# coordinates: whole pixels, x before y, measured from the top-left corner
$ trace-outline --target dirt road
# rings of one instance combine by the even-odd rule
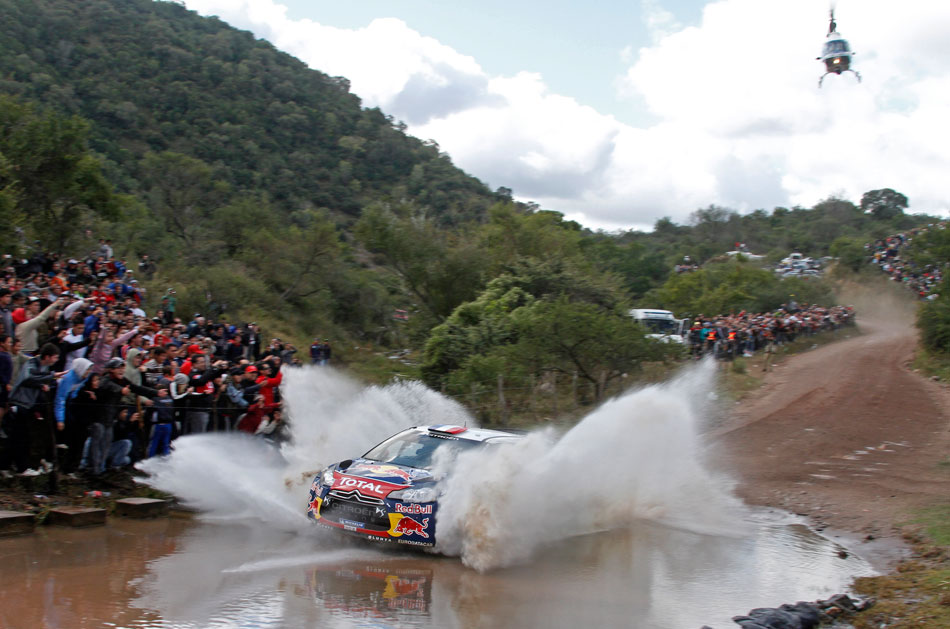
[[[922,377],[909,368],[917,338],[912,316],[915,304],[901,293],[884,290],[875,294],[853,294],[844,302],[856,304],[861,335],[790,358],[766,376],[762,389],[744,399],[713,436],[721,449],[722,462],[742,481],[738,492],[748,503],[773,506],[810,517],[820,527],[849,531],[858,537],[893,538],[915,508],[950,500],[950,388]]]

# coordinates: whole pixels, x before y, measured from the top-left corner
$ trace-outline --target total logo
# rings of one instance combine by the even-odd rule
[[[358,489],[364,489],[380,495],[384,490],[380,484],[360,479],[345,477],[339,477],[334,487],[354,487]]]
[[[416,515],[417,514],[433,514],[433,505],[408,504],[396,503],[393,506],[393,510],[399,513]]]

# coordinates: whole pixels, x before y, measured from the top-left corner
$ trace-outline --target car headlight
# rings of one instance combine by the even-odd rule
[[[426,487],[412,488],[405,489],[393,492],[389,494],[388,498],[401,500],[402,502],[413,503],[425,503],[435,501],[438,497],[438,492],[435,487],[427,486]]]
[[[332,468],[328,468],[324,470],[321,476],[321,480],[322,484],[328,487],[332,486],[334,482],[334,474]]]

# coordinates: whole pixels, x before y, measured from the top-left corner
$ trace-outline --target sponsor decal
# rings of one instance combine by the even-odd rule
[[[383,490],[381,484],[373,483],[374,482],[353,478],[344,477],[339,479],[335,485],[335,487],[347,487],[367,490],[373,493],[381,493]]]
[[[411,484],[412,477],[411,473],[397,466],[382,464],[362,464],[349,470],[352,474],[369,475],[398,479],[407,485]]]
[[[395,503],[393,506],[394,511],[404,514],[410,514],[414,515],[419,514],[433,514],[433,507],[430,503],[425,505],[419,504],[409,504]]]
[[[362,522],[360,522],[344,519],[340,519],[340,523],[344,526],[345,529],[350,530],[355,530],[359,528],[362,528],[366,525]]]
[[[444,433],[453,434],[459,434],[468,430],[466,427],[454,425],[438,425],[436,426],[430,426],[429,429],[431,431],[436,431]]]
[[[416,520],[408,516],[400,514],[390,514],[391,527],[389,533],[394,537],[400,537],[404,535],[417,535],[428,540],[429,536],[427,532],[430,518],[424,518],[420,520]]]
[[[308,506],[308,514],[310,514],[315,518],[320,518],[320,510],[322,501],[318,496],[313,496]]]
[[[344,476],[339,476],[334,483],[332,489],[340,489],[348,491],[355,490],[366,496],[381,498],[385,498],[391,491],[405,488],[405,485],[356,477]]]
[[[428,542],[410,539],[399,538],[394,541],[403,544],[415,545],[424,546],[432,546],[433,544],[432,542]]]

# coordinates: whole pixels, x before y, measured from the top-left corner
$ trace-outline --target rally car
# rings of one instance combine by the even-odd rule
[[[439,480],[431,472],[436,451],[450,456],[469,449],[516,440],[521,436],[509,432],[452,425],[438,425],[408,428],[382,442],[358,459],[341,461],[328,467],[314,478],[309,493],[308,516],[319,524],[353,533],[372,540],[432,547],[436,542],[436,517],[440,492]]]

